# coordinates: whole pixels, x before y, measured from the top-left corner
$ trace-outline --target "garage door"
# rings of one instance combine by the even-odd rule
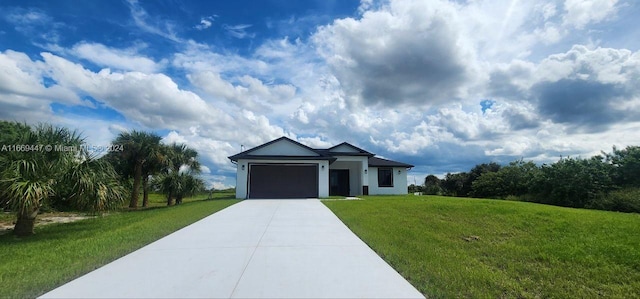
[[[249,198],[263,198],[267,199],[274,198],[318,198],[318,172],[316,164],[249,164]]]

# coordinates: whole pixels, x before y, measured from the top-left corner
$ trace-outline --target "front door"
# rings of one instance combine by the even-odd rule
[[[349,169],[331,169],[330,172],[330,195],[334,196],[349,196]]]

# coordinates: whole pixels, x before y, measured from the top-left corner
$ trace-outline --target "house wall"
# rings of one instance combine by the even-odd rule
[[[247,190],[248,172],[249,170],[248,163],[266,163],[283,164],[282,160],[250,159],[252,160],[242,159],[237,160],[236,187],[236,198],[241,199],[247,198]],[[322,160],[288,160],[284,163],[295,163],[318,164],[318,193],[319,197],[329,197],[329,165],[328,161]],[[242,165],[244,165],[244,170],[242,169]]]
[[[405,168],[393,167],[393,187],[378,187],[378,167],[369,167],[368,175],[369,185],[369,195],[395,195],[406,194],[408,193],[407,182],[407,169]]]

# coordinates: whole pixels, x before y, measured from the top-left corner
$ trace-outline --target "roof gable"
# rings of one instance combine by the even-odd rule
[[[286,137],[282,137],[274,140],[229,157],[229,159],[234,161],[240,158],[251,157],[262,157],[260,156],[269,157],[279,156],[298,157],[321,157],[321,155],[313,149],[307,146]]]
[[[328,149],[328,150],[332,155],[336,155],[344,153],[344,154],[351,155],[358,155],[360,154],[372,156],[374,155],[369,152],[364,150],[348,143],[346,142],[342,142],[344,143],[339,144]]]

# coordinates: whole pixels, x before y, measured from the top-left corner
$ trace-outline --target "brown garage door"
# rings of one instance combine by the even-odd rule
[[[314,198],[318,197],[318,173],[316,164],[249,164],[249,198]]]

